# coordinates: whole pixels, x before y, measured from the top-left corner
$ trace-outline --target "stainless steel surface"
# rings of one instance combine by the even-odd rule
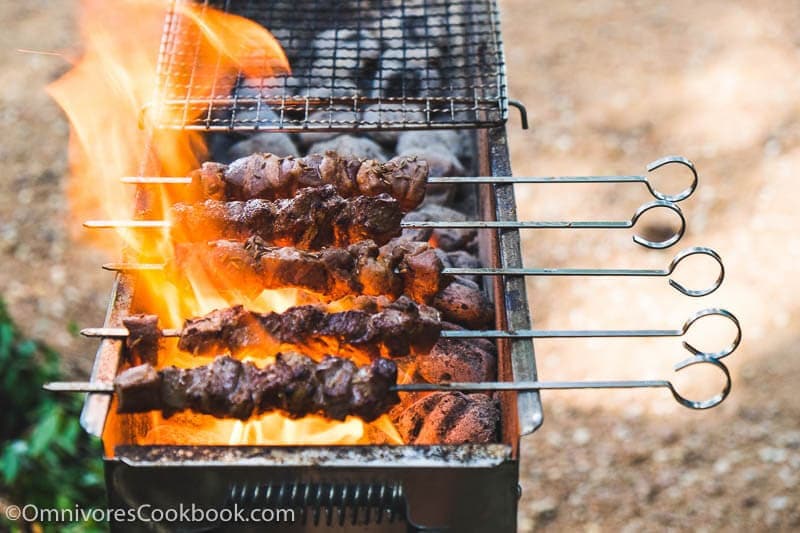
[[[238,73],[233,93],[218,93],[219,71],[205,79],[195,68],[198,58],[185,50],[195,50],[197,37],[188,32],[182,17],[171,11],[166,20],[159,62],[159,98],[144,110],[144,119],[161,128],[214,131],[243,130],[351,130],[486,127],[504,124],[508,114],[505,69],[496,3],[492,0],[427,0],[423,2],[354,0],[346,2],[311,1],[300,4],[286,0],[265,3],[254,1],[207,0],[196,2],[202,7],[212,7],[249,18],[269,29],[283,45],[292,67],[292,76],[278,76],[266,79],[248,79]],[[374,118],[367,119],[361,114],[367,106],[377,106]],[[391,55],[392,61],[380,62],[381,54]]]
[[[268,503],[263,500],[265,489],[284,487],[284,495],[273,494],[275,499],[297,511],[296,519],[307,514],[306,523],[257,524],[255,531],[315,531],[312,520],[318,512],[323,531],[401,531],[431,528],[455,532],[514,531],[516,523],[517,466],[507,445],[462,445],[458,446],[399,446],[278,447],[239,446],[235,447],[149,446],[120,447],[116,458],[105,460],[110,507],[123,508],[149,504],[163,508],[183,504],[219,508],[234,502],[247,506]],[[332,529],[327,529],[327,508],[330,500],[355,499],[355,487],[368,490],[372,487],[372,506],[360,508],[358,527],[338,529],[337,514],[333,514]],[[406,512],[397,517],[401,527],[391,529],[386,512],[399,509],[404,503]],[[247,524],[219,524],[215,531],[243,531]],[[385,487],[383,500],[379,499],[381,487]]]
[[[719,274],[713,283],[704,289],[691,289],[672,279],[668,280],[670,285],[684,295],[694,297],[701,297],[711,294],[720,287],[724,279],[725,272],[721,257],[713,249],[702,247],[692,247],[679,252],[673,259],[667,269],[598,269],[576,268],[520,268],[510,269],[477,267],[479,268],[445,268],[442,274],[459,275],[473,275],[496,276],[514,275],[533,276],[587,276],[638,277],[666,277],[672,275],[680,263],[688,257],[696,255],[704,255],[712,258],[719,265]],[[160,265],[133,265],[136,269],[147,270],[155,267],[164,268]],[[125,270],[124,264],[116,264],[117,268],[109,268],[109,270]]]
[[[651,249],[665,249],[675,244],[682,238],[686,228],[686,219],[677,204],[660,200],[656,200],[640,206],[629,220],[619,221],[489,221],[485,220],[477,221],[472,220],[462,221],[405,221],[400,225],[404,228],[418,229],[423,228],[448,228],[463,229],[472,228],[476,229],[491,228],[518,229],[629,229],[634,227],[643,214],[653,209],[663,208],[669,210],[677,215],[680,225],[669,237],[659,241],[654,241],[638,235],[633,235],[632,239],[636,243]],[[132,221],[107,221],[105,226],[95,227],[114,227],[115,223],[119,222],[122,227],[129,227]]]

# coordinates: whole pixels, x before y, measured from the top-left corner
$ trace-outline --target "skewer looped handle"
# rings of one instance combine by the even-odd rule
[[[676,203],[684,200],[693,194],[697,187],[699,179],[698,174],[694,165],[691,161],[681,156],[672,155],[660,158],[648,164],[646,168],[649,173],[670,164],[679,164],[688,168],[692,175],[692,181],[688,187],[677,194],[669,195],[661,192],[654,187],[648,177],[644,177],[644,181],[651,194],[657,199]]]
[[[670,275],[674,273],[679,264],[685,259],[694,255],[705,255],[710,257],[719,265],[719,274],[715,281],[708,287],[704,289],[690,289],[670,277],[669,284],[684,295],[692,297],[700,297],[708,295],[716,291],[721,285],[724,280],[725,274],[725,269],[721,258],[717,252],[711,248],[701,247],[693,247],[681,251],[672,259],[665,275]]]
[[[735,351],[741,342],[742,332],[740,323],[736,316],[724,309],[718,308],[710,308],[698,311],[689,317],[685,322],[682,328],[682,334],[685,335],[694,323],[707,316],[720,316],[731,321],[736,329],[736,334],[733,341],[726,347],[716,352],[703,352],[685,340],[681,342],[685,348],[695,356],[701,356],[717,360],[726,357]],[[684,365],[685,361],[678,365]]]
[[[636,234],[633,237],[633,241],[638,244],[653,249],[665,249],[670,247],[677,243],[685,233],[686,227],[686,220],[680,208],[675,204],[671,202],[663,200],[655,200],[639,207],[634,214],[629,223],[629,227],[635,226],[640,218],[647,212],[651,210],[661,208],[668,209],[677,215],[680,224],[677,230],[672,235],[665,239],[660,241],[653,241]]]

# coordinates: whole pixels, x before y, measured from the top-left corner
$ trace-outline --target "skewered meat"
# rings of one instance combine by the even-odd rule
[[[396,199],[403,211],[409,211],[419,206],[424,197],[428,173],[427,163],[414,157],[395,158],[386,163],[339,156],[335,151],[327,151],[323,154],[315,154],[302,158],[280,157],[267,153],[257,153],[238,159],[227,165],[211,162],[204,163],[201,168],[192,174],[193,182],[203,197],[216,200],[244,200],[259,199],[272,200],[294,197],[301,188],[332,185],[340,196],[346,198],[362,195],[371,196],[387,194]]]
[[[249,362],[242,362],[226,356],[217,357],[211,364],[190,369],[169,367],[156,371],[149,363],[128,369],[118,375],[114,381],[119,413],[135,413],[161,410],[165,418],[186,409],[222,418],[227,417],[245,420],[251,416],[280,409],[292,417],[301,417],[311,414],[320,414],[339,421],[350,415],[357,416],[369,422],[377,418],[400,401],[397,394],[390,389],[397,381],[397,367],[391,360],[377,359],[359,368],[350,360],[328,356],[318,363],[296,352],[277,354],[275,362],[262,369]]]
[[[293,246],[303,250],[319,249],[325,246],[344,246],[367,239],[383,244],[400,233],[401,212],[397,200],[386,194],[371,196],[354,196],[346,199],[338,195],[334,185],[325,185],[320,187],[300,189],[293,198],[274,201],[255,199],[244,201],[226,201],[208,200],[199,204],[175,203],[171,209],[174,242],[193,242],[223,239],[245,240],[251,236],[257,236],[276,246]]]
[[[379,248],[371,241],[363,241],[346,248],[327,248],[317,252],[308,252],[289,247],[271,247],[258,238],[251,238],[245,243],[230,241],[216,241],[208,244],[186,243],[176,245],[175,262],[170,267],[180,276],[180,272],[192,272],[199,266],[216,287],[233,289],[255,298],[263,289],[299,288],[315,293],[326,301],[333,301],[349,295],[387,296],[393,298],[403,294],[420,303],[432,303],[442,311],[447,319],[472,327],[488,326],[493,321],[493,308],[477,285],[466,279],[442,275],[443,266],[440,255],[426,243],[397,238]]]
[[[139,314],[126,317],[122,319],[123,324],[130,334],[125,340],[125,344],[129,354],[132,358],[148,362],[155,362],[157,355],[161,338],[161,331],[158,327],[158,317],[154,315]]]
[[[325,248],[317,252],[304,251],[289,247],[272,247],[256,236],[244,243],[233,241],[216,241],[209,243],[180,243],[175,246],[175,261],[169,266],[180,280],[181,272],[192,272],[199,267],[218,288],[229,288],[254,296],[266,289],[299,288],[315,293],[328,301],[337,300],[348,295],[364,294],[372,296],[385,295],[395,298],[404,293],[419,303],[429,302],[449,279],[441,274],[443,266],[435,252],[425,243],[405,242],[396,238],[380,249],[373,241],[362,241],[345,248]]]
[[[281,313],[258,313],[246,310],[240,305],[213,311],[201,317],[189,319],[185,322],[179,338],[178,347],[195,355],[224,352],[239,353],[247,349],[276,350],[286,345],[299,346],[319,352],[336,352],[375,357],[382,355],[395,357],[428,352],[437,341],[441,327],[437,311],[432,308],[414,303],[406,297],[402,297],[376,312],[360,309],[354,309],[330,314],[321,307],[310,305],[292,307]],[[142,339],[161,338],[154,317],[140,320],[139,327],[129,331],[128,344],[136,345]],[[157,352],[143,354],[139,351],[140,356],[143,361],[155,361]],[[146,323],[150,328],[142,327]]]

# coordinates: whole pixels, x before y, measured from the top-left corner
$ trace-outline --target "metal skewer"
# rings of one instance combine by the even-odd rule
[[[670,278],[669,284],[684,295],[698,297],[709,295],[718,289],[724,280],[725,272],[721,257],[713,249],[702,247],[693,247],[684,250],[675,255],[667,269],[592,269],[570,268],[488,268],[484,267],[468,268],[461,268],[449,267],[442,270],[443,275],[530,276],[598,276],[623,277],[667,277],[674,273],[680,262],[693,255],[705,255],[714,259],[720,267],[718,278],[708,287],[703,289],[690,289]],[[163,270],[166,265],[161,263],[105,263],[102,268],[111,271],[146,271]]]
[[[711,308],[696,312],[688,318],[680,329],[661,330],[529,330],[445,330],[440,333],[441,338],[576,338],[630,338],[653,337],[681,337],[686,334],[694,323],[704,317],[715,315],[724,317],[732,322],[737,330],[734,340],[725,348],[716,352],[703,352],[684,340],[682,345],[694,355],[701,355],[718,359],[725,357],[734,352],[740,343],[742,334],[739,321],[733,314],[723,309]],[[81,334],[87,337],[95,337],[120,339],[127,338],[130,334],[127,328],[86,328],[81,330]],[[160,331],[162,337],[181,337],[181,329],[164,329]]]
[[[395,385],[392,389],[398,392],[493,392],[497,391],[516,392],[538,391],[543,390],[600,389],[667,388],[679,404],[692,409],[708,409],[720,404],[730,393],[732,383],[729,371],[723,363],[712,357],[697,355],[675,366],[676,371],[698,364],[710,364],[720,369],[725,376],[725,384],[721,392],[713,397],[705,400],[691,400],[681,395],[670,380],[620,380],[598,381],[531,381],[509,382],[453,382],[437,384],[421,383]],[[44,390],[58,392],[114,394],[114,384],[96,382],[51,382],[43,386]]]
[[[658,208],[668,209],[677,214],[680,222],[679,229],[667,239],[659,241],[652,241],[638,235],[633,235],[633,241],[643,246],[654,249],[662,249],[670,247],[679,241],[685,232],[686,226],[686,221],[682,212],[676,204],[661,200],[657,200],[643,205],[638,208],[630,220],[618,221],[464,221],[404,221],[400,224],[402,228],[411,228],[415,229],[424,228],[481,229],[626,229],[634,227],[641,216],[647,211]],[[172,224],[166,220],[92,220],[84,222],[84,227],[105,229],[116,228],[143,229],[157,229],[170,228]]]
[[[473,268],[445,268],[442,274],[459,275],[486,275],[490,276],[503,275],[540,276],[578,276],[643,277],[666,277],[672,275],[681,261],[693,255],[705,255],[714,259],[720,267],[718,278],[708,287],[703,289],[690,289],[673,279],[669,279],[669,284],[684,295],[695,297],[705,296],[714,292],[720,287],[724,279],[725,271],[721,257],[713,249],[702,247],[691,247],[676,254],[666,269],[593,269],[571,268],[487,268],[483,267]]]
[[[512,176],[492,177],[428,177],[428,183],[433,184],[573,184],[596,183],[644,183],[652,196],[658,200],[673,202],[677,203],[686,199],[696,190],[698,183],[698,174],[692,162],[681,156],[666,156],[650,163],[646,167],[647,172],[651,172],[670,164],[679,164],[688,168],[692,175],[692,182],[687,188],[676,194],[668,195],[656,189],[647,176],[637,175],[621,176],[569,176],[547,177],[528,176],[516,177]],[[194,181],[191,177],[128,176],[121,178],[122,183],[145,185],[162,185],[178,184],[189,185]]]
[[[626,229],[634,227],[643,214],[653,209],[662,208],[668,209],[678,216],[680,224],[679,229],[668,238],[660,241],[653,241],[637,235],[632,236],[634,242],[643,246],[653,249],[665,249],[675,244],[682,238],[686,228],[686,220],[681,210],[676,204],[661,200],[656,200],[640,206],[629,220],[617,221],[476,221],[472,220],[462,221],[403,221],[400,227],[413,229],[430,228],[477,229]]]

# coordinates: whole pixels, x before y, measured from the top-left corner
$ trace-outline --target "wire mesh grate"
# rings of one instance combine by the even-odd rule
[[[172,8],[168,14],[159,57],[159,97],[146,113],[159,128],[218,131],[233,130],[294,130],[321,129],[347,131],[353,130],[488,127],[502,124],[507,118],[506,82],[497,8],[494,0],[292,0],[266,1],[206,0],[198,4],[249,18],[270,30],[283,46],[292,67],[292,75],[253,79],[236,73],[226,86],[212,69],[195,69],[200,57],[192,40],[199,39]]]

